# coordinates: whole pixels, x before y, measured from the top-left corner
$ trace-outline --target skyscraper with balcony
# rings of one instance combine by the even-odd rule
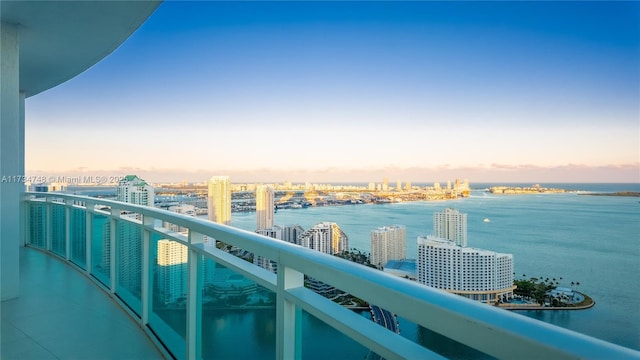
[[[301,234],[298,239],[299,245],[325,253],[330,254],[334,254],[339,253],[348,249],[348,238],[336,223],[328,222],[323,222],[313,226],[313,227]]]
[[[211,221],[222,224],[229,225],[231,221],[231,202],[232,198],[231,193],[231,184],[228,176],[214,176],[209,180],[208,187],[208,219]]]
[[[272,186],[259,185],[256,189],[256,210],[257,230],[263,229],[267,229],[272,227],[274,223],[274,190]]]
[[[457,245],[463,247],[467,247],[467,214],[461,213],[454,209],[449,208],[441,212],[434,213],[433,218],[433,235],[436,237],[452,241]]]
[[[370,235],[371,245],[371,263],[376,266],[382,267],[390,260],[400,260],[406,258],[406,227],[399,225],[390,225],[372,230]]]

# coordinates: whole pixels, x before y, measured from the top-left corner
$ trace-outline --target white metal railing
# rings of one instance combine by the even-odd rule
[[[88,275],[99,278],[95,268],[93,250],[96,232],[104,238],[109,230],[110,264],[109,274],[102,277],[102,285],[124,306],[136,308],[132,314],[147,332],[166,347],[167,354],[177,358],[197,359],[202,358],[202,297],[202,263],[206,258],[221,264],[274,293],[276,298],[276,359],[300,358],[301,310],[305,311],[386,359],[402,358],[409,359],[440,358],[441,356],[303,287],[305,274],[385,309],[437,333],[497,358],[544,358],[563,359],[588,358],[603,359],[640,358],[640,353],[623,347],[431,288],[329,255],[232,227],[156,208],[82,196],[54,193],[26,193],[24,207],[26,244],[52,250],[65,260],[83,264],[79,268]],[[188,248],[186,310],[186,332],[183,345],[167,346],[171,342],[180,342],[182,338],[163,338],[150,323],[153,304],[150,266],[151,240],[154,236],[179,242]],[[131,303],[119,288],[119,265],[118,251],[121,240],[117,235],[118,225],[142,232],[140,267],[140,297]],[[277,275],[221,250],[203,245],[206,236],[278,262]],[[188,235],[168,231],[160,225],[163,221],[189,229]],[[96,217],[107,218],[102,232],[98,231]],[[136,213],[138,217],[124,216],[125,212]],[[77,257],[84,250],[84,257]]]

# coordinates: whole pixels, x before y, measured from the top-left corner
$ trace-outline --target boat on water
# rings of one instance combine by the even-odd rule
[[[489,218],[485,218],[483,221],[486,223],[490,222],[490,219]]]

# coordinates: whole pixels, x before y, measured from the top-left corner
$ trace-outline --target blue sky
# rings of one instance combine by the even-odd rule
[[[165,2],[119,49],[86,72],[64,84],[27,100],[27,173],[73,175],[79,171],[118,174],[137,171],[151,181],[203,180],[213,175],[231,175],[233,181],[379,181],[384,177],[415,181],[439,181],[459,177],[477,181],[587,181],[640,182],[640,5],[636,2],[445,2],[234,2]],[[62,145],[60,138],[73,140]]]

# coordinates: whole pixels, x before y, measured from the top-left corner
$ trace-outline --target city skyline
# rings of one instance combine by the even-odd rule
[[[271,3],[165,2],[130,39],[106,59],[69,82],[27,100],[26,129],[26,174],[35,175],[125,174],[135,172],[150,181],[202,181],[216,173],[225,173],[239,182],[296,181],[333,182],[377,181],[383,177],[415,182],[467,177],[476,182],[640,182],[638,105],[640,96],[638,3],[444,3],[422,2],[382,3]],[[107,152],[97,139],[112,143]]]

